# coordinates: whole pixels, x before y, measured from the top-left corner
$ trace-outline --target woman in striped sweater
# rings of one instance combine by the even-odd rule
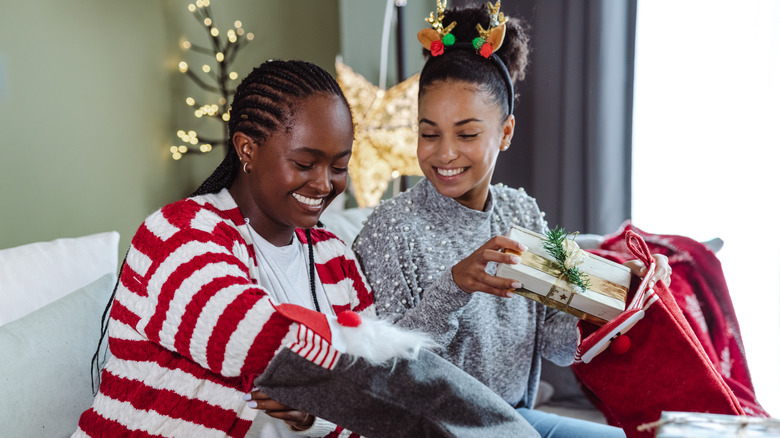
[[[82,414],[74,437],[270,437],[304,436],[353,437],[353,432],[279,401],[328,417],[372,437],[401,436],[534,436],[531,427],[487,388],[443,359],[421,348],[427,344],[422,336],[376,319],[372,296],[350,250],[336,236],[318,226],[319,215],[345,187],[354,131],[349,106],[335,79],[322,69],[304,61],[268,61],[255,69],[239,84],[231,107],[229,127],[231,144],[222,163],[191,197],[166,206],[150,215],[135,234],[124,262],[112,302],[106,333],[112,355],[102,369],[99,390],[91,407]]]
[[[222,163],[191,197],[165,206],[148,217],[134,236],[119,277],[108,324],[109,344],[112,354],[102,371],[99,391],[91,408],[82,414],[76,436],[245,436],[252,425],[258,402],[248,403],[244,400],[254,377],[263,372],[278,349],[294,335],[299,326],[279,314],[277,303],[292,303],[333,315],[345,310],[373,315],[372,298],[349,250],[334,235],[316,226],[321,213],[346,186],[353,131],[350,109],[336,81],[323,69],[303,61],[270,61],[255,69],[240,85],[232,103],[229,126],[232,143]],[[337,429],[335,425],[270,400],[265,402],[269,416],[261,414],[262,424],[253,426],[261,436],[286,436],[293,429],[308,429],[309,436],[323,436]],[[335,350],[323,360],[335,361]]]

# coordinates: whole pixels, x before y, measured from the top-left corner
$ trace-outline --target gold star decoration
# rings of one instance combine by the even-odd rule
[[[355,136],[352,155],[349,166],[349,174],[355,197],[360,207],[369,207],[377,205],[388,186],[390,180],[401,175],[423,175],[416,157],[417,137],[417,101],[419,73],[387,90],[381,90],[342,62],[337,60],[336,65],[337,79],[351,107],[355,129]]]

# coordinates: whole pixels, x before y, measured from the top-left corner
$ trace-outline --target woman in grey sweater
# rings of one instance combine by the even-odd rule
[[[513,224],[543,233],[548,226],[535,200],[524,191],[490,183],[499,152],[508,148],[514,131],[513,83],[523,78],[528,52],[528,39],[516,18],[502,24],[502,16],[490,5],[486,8],[454,9],[430,21],[439,38],[421,31],[418,37],[431,53],[420,76],[418,158],[425,178],[413,188],[378,206],[352,246],[374,291],[378,315],[405,327],[429,332],[442,347],[441,355],[490,387],[523,415],[544,436],[624,436],[620,429],[544,413],[532,410],[539,383],[542,357],[562,366],[571,365],[576,345],[576,318],[508,292],[521,285],[493,276],[497,263],[514,263],[519,260],[500,249],[525,250],[524,246],[503,236]],[[666,276],[665,262],[659,259],[658,278]],[[503,33],[502,26],[506,27],[503,42],[492,36]],[[474,37],[481,36],[486,43],[480,46]],[[631,265],[637,274],[642,273],[639,265]]]

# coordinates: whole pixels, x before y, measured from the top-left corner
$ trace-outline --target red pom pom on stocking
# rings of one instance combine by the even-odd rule
[[[630,349],[631,343],[630,338],[626,335],[619,335],[610,343],[610,350],[613,354],[617,355],[621,355],[625,353]]]
[[[362,321],[360,315],[350,310],[347,310],[340,313],[337,317],[337,322],[341,325],[347,327],[358,327]]]

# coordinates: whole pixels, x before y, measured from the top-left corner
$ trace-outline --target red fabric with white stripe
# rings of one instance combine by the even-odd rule
[[[119,282],[110,317],[109,344],[112,355],[103,370],[100,390],[91,408],[82,414],[76,436],[244,437],[258,411],[247,408],[243,398],[256,376],[262,373],[280,348],[288,347],[320,366],[331,368],[340,356],[317,327],[321,324],[312,321],[313,329],[286,316],[256,283],[257,263],[245,223],[231,196],[225,190],[216,194],[187,199],[168,205],[148,217],[133,238]],[[312,233],[316,269],[336,314],[346,309],[374,316],[373,298],[351,252],[344,243],[326,230],[314,229]],[[305,232],[297,230],[297,238],[305,243]],[[340,430],[333,436],[349,432]]]
[[[670,292],[699,342],[717,370],[738,398],[742,407],[749,416],[769,416],[757,401],[737,318],[721,264],[717,256],[703,244],[685,236],[652,234],[637,228],[627,221],[615,235],[607,236],[597,252],[615,259],[631,259],[631,253],[621,238],[622,233],[630,230],[642,237],[651,253],[665,254],[673,271]]]
[[[628,351],[622,354],[616,354],[606,349],[585,363],[582,359],[603,337],[609,339],[612,322],[594,330],[593,326],[583,322],[579,324],[582,338],[580,349],[572,368],[579,379],[596,398],[595,402],[613,424],[621,426],[629,438],[654,436],[653,430],[640,432],[637,426],[659,420],[662,411],[706,412],[733,415],[746,415],[740,403],[710,359],[677,305],[670,290],[660,281],[654,285],[654,294],[658,298],[653,301],[651,292],[644,304],[644,317],[626,332],[632,343]],[[652,256],[641,236],[629,229],[623,229],[620,237],[634,258],[640,258],[647,266],[651,266]],[[636,293],[637,287],[634,283],[631,294]],[[644,282],[653,273],[649,269]]]

